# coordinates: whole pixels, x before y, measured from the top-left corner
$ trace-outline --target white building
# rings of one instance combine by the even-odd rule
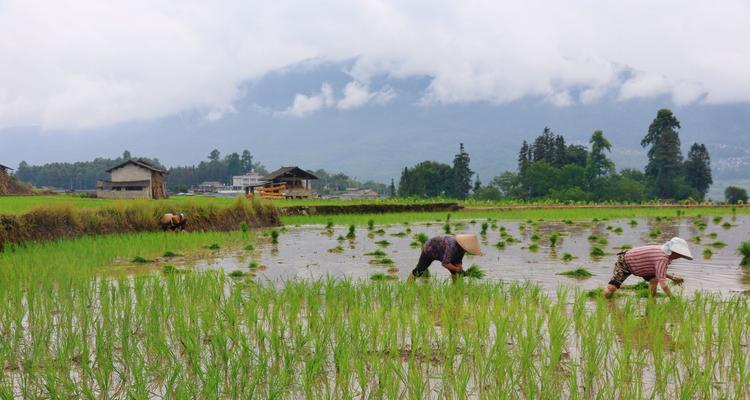
[[[269,182],[262,179],[263,177],[259,174],[258,174],[253,170],[243,175],[237,176],[232,176],[232,189],[240,191],[245,190],[245,188],[252,188],[262,186]]]

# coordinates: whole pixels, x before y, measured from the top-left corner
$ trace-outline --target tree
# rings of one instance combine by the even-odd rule
[[[225,159],[227,179],[231,179],[232,175],[233,176],[241,175],[243,172],[243,168],[241,159],[239,154],[235,152],[231,153]]]
[[[726,202],[732,204],[736,204],[740,202],[747,203],[748,201],[748,195],[746,190],[742,188],[734,186],[729,186],[725,189],[724,194]]]
[[[454,181],[452,178],[453,170],[449,165],[431,161],[425,161],[416,165],[412,168],[404,168],[401,177],[398,191],[399,197],[439,197],[448,195],[452,189]]]
[[[531,160],[531,151],[528,143],[524,140],[520,149],[518,159],[518,171],[523,172],[528,164]]]
[[[506,171],[492,180],[491,186],[497,187],[504,197],[517,198],[524,198],[524,193],[519,174],[510,171]]]
[[[241,165],[243,173],[244,172],[250,172],[253,168],[253,157],[249,150],[245,149],[247,150],[243,150],[240,160],[241,160]]]
[[[650,179],[650,190],[655,197],[662,198],[674,198],[681,190],[678,179],[682,174],[682,157],[679,136],[676,130],[680,128],[680,124],[669,109],[660,109],[651,124],[646,135],[640,143],[644,147],[651,145],[648,154],[648,163],[646,167],[645,175]]]
[[[482,184],[480,179],[478,175],[474,183],[474,185],[472,191],[472,192],[476,193],[477,192],[482,188]]]
[[[710,164],[710,157],[705,145],[703,144],[694,143],[689,150],[687,159],[685,162],[685,179],[687,184],[698,192],[701,200],[705,197],[709,187],[713,183]]]
[[[599,177],[610,175],[614,172],[614,163],[606,157],[605,151],[611,152],[611,144],[604,136],[602,130],[598,130],[593,133],[589,142],[591,145],[591,151],[588,158],[586,170],[587,179],[590,183],[594,180]]]
[[[220,158],[220,152],[216,149],[215,149],[211,151],[208,157],[208,159],[212,162],[219,162]]]
[[[125,160],[129,160],[133,157],[131,157],[131,153],[127,150],[125,150],[122,155],[122,159]]]
[[[395,198],[396,196],[396,191],[394,179],[392,177],[389,189],[389,193],[391,198]]]
[[[564,165],[573,164],[585,168],[587,164],[588,158],[588,151],[586,147],[581,145],[567,145],[565,160]]]
[[[469,154],[465,152],[463,143],[460,143],[460,148],[459,153],[455,155],[453,163],[452,174],[453,179],[452,196],[458,199],[465,199],[468,195],[471,188],[471,182],[474,172],[469,168],[470,159]]]

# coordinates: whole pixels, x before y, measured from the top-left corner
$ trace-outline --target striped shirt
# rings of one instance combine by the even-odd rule
[[[626,252],[624,257],[633,275],[641,277],[655,277],[661,279],[666,278],[667,270],[670,261],[669,256],[664,253],[661,245],[648,245],[634,248]]]

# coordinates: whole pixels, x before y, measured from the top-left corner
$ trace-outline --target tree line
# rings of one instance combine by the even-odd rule
[[[165,168],[157,158],[134,157],[127,149],[118,158],[96,158],[95,160],[71,163],[50,163],[42,165],[31,165],[24,161],[20,163],[15,175],[18,180],[30,183],[36,187],[47,187],[64,189],[72,191],[96,189],[96,180],[106,180],[111,178],[106,171],[131,159],[141,159],[168,171],[167,182],[168,191],[177,192],[185,192],[190,188],[206,181],[216,181],[224,183],[231,183],[232,176],[240,175],[253,170],[262,176],[269,173],[262,163],[255,161],[250,150],[244,150],[240,153],[234,152],[222,157],[219,150],[214,149],[209,154],[206,160],[194,165]],[[373,181],[361,182],[342,173],[330,173],[322,169],[309,171],[321,179],[312,182],[313,189],[324,195],[342,191],[349,187],[372,188],[382,194],[387,194],[388,189],[387,185]]]
[[[546,127],[531,143],[524,141],[519,149],[517,171],[507,171],[492,179],[488,185],[482,185],[478,178],[471,184],[474,173],[469,166],[470,158],[461,144],[452,166],[434,161],[425,161],[402,171],[397,194],[404,197],[430,197],[443,196],[462,199],[470,196],[482,200],[497,200],[504,199],[527,200],[550,199],[564,201],[623,201],[636,202],[653,199],[688,200],[703,201],[712,181],[709,151],[703,143],[692,143],[685,160],[682,155],[679,135],[680,123],[669,109],[660,109],[641,142],[641,146],[647,149],[648,163],[643,171],[635,169],[624,169],[617,172],[615,164],[609,157],[612,151],[612,145],[601,130],[594,131],[590,138],[589,147],[566,143],[565,138]]]

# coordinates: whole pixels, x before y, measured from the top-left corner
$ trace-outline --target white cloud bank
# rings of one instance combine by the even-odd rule
[[[327,83],[323,84],[319,93],[311,95],[299,94],[295,95],[292,105],[288,108],[275,114],[279,116],[304,117],[317,111],[327,108],[335,108],[341,110],[348,110],[363,107],[369,103],[384,104],[391,100],[395,95],[394,90],[387,88],[374,92],[370,91],[368,86],[356,81],[350,81],[343,89],[343,97],[336,98],[333,88]]]
[[[356,59],[350,74],[356,80],[343,90],[343,97],[330,104],[325,93],[297,96],[288,112],[304,115],[329,106],[345,110],[387,100],[394,93],[371,92],[363,82],[382,74],[394,77],[430,76],[432,80],[423,99],[424,104],[481,101],[503,103],[534,95],[561,106],[594,102],[610,91],[623,99],[667,95],[678,103],[704,102],[710,104],[750,101],[750,2],[743,0],[712,2],[685,0],[607,2],[598,0],[430,1],[371,0],[275,1],[228,0],[219,2],[146,0],[114,1],[59,0],[45,3],[31,0],[3,0],[0,9],[0,127],[23,125],[76,129],[165,116],[189,109],[204,110],[210,120],[232,111],[241,83],[310,58],[334,61]]]

